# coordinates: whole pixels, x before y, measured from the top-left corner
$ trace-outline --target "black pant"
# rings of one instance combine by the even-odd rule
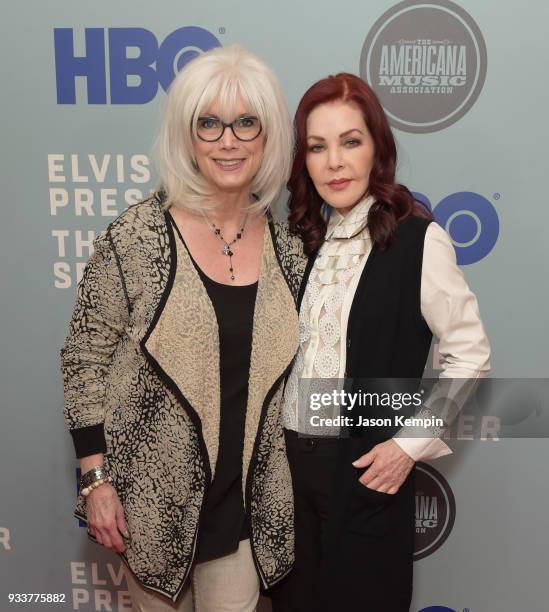
[[[358,480],[361,471],[353,472],[352,483],[345,501],[341,500],[342,461],[340,440],[324,438],[303,438],[294,432],[286,431],[286,445],[293,482],[295,505],[295,542],[296,560],[294,570],[270,592],[274,612],[408,612],[411,600],[412,582],[413,527],[414,523],[413,472],[396,495],[388,495],[366,489]],[[349,456],[344,458],[345,465],[359,456],[352,449]]]

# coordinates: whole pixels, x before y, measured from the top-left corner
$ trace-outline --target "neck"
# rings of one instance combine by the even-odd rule
[[[354,208],[366,200],[368,196],[368,194],[364,194],[358,201],[345,208],[336,208],[337,212],[343,216],[347,216]]]
[[[211,198],[216,207],[208,213],[209,217],[217,222],[218,225],[227,222],[236,221],[240,221],[245,214],[248,207],[251,201],[251,193],[247,190],[239,192],[229,192],[217,193]]]
[[[353,209],[356,204],[346,208],[338,208],[336,209],[339,214],[343,216],[345,216]]]

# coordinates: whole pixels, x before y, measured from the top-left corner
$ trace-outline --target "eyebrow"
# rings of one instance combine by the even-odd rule
[[[252,113],[250,112],[246,112],[237,116],[236,119],[243,118],[253,118],[257,119],[258,117]],[[213,114],[202,114],[204,115],[199,115],[198,119],[207,119],[205,118],[217,119],[221,120],[221,117],[217,115]]]
[[[352,128],[352,129],[346,131],[340,134],[339,137],[344,137],[355,131],[361,133],[359,134],[364,135],[362,131],[360,129],[356,128]],[[325,138],[318,136],[314,135],[310,135],[306,137],[308,138],[307,139],[311,138],[319,140],[325,140]]]

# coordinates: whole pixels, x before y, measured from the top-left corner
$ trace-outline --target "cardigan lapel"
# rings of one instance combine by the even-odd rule
[[[219,334],[215,311],[204,286],[185,247],[179,239],[175,239],[172,226],[168,221],[172,258],[172,281],[167,286],[150,329],[142,344],[145,350],[156,363],[161,375],[176,391],[197,427],[201,429],[209,461],[212,480],[214,476],[218,455],[220,411]]]
[[[184,245],[174,237],[172,226],[168,224],[173,256],[172,265],[174,269],[151,326],[142,343],[145,353],[149,355],[159,372],[177,392],[191,416],[202,432],[210,464],[211,478],[214,477],[218,454],[220,415],[219,331],[213,305]],[[254,311],[248,394],[243,453],[243,487],[247,481],[248,470],[261,420],[264,401],[270,390],[292,361],[298,346],[298,320],[294,301],[279,265],[271,238],[271,230],[266,222],[260,273]]]
[[[298,321],[295,303],[278,262],[271,237],[269,225],[270,219],[266,225],[261,267],[254,313],[252,348],[250,365],[248,397],[243,454],[243,487],[247,484],[248,470],[254,449],[254,445],[260,425],[265,400],[272,388],[290,364],[297,350],[299,333]]]

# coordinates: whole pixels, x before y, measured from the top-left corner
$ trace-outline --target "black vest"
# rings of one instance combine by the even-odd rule
[[[409,217],[399,223],[389,248],[383,251],[374,245],[362,272],[353,300],[348,321],[346,344],[346,391],[395,392],[415,392],[422,376],[431,345],[432,334],[421,314],[421,276],[425,233],[431,221],[420,217]],[[353,425],[348,432],[351,437],[369,438],[371,445],[393,436],[398,428],[380,428],[370,429],[358,428]],[[356,409],[349,413],[354,422],[361,415],[367,417],[378,417],[387,416],[387,409],[373,410],[369,407],[364,410]],[[299,306],[316,257],[315,253],[309,259],[299,297]],[[413,407],[400,411],[405,416],[411,416],[414,412]]]
[[[347,337],[347,377],[383,377],[420,378],[423,373],[432,338],[432,334],[422,316],[420,303],[422,264],[425,233],[431,221],[417,217],[409,217],[398,225],[393,242],[387,250],[383,251],[374,246],[362,273],[354,298],[349,319]]]
[[[422,265],[425,232],[432,221],[418,217],[410,217],[399,223],[390,247],[383,252],[374,244],[363,270],[353,300],[348,324],[347,337],[346,377],[397,377],[420,378],[423,372],[431,343],[432,335],[421,314],[420,300]],[[308,278],[316,258],[314,253],[309,259],[305,272],[298,301],[300,307]]]

